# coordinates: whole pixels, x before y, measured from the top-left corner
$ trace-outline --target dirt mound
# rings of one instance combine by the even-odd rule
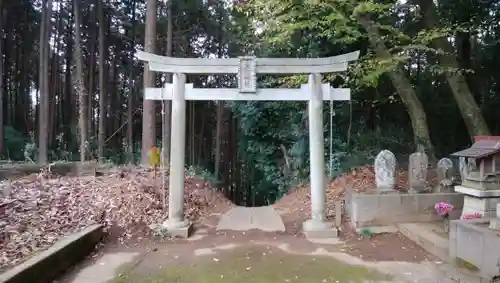
[[[35,174],[9,182],[2,182],[0,190],[0,268],[17,264],[33,254],[50,246],[62,236],[75,232],[91,224],[104,223],[109,228],[120,231],[119,240],[126,241],[135,237],[144,237],[150,233],[148,226],[165,220],[168,215],[168,208],[164,213],[162,198],[162,179],[160,175],[154,180],[151,170],[136,168],[111,170],[98,177],[62,177],[52,176],[48,178],[46,174]],[[226,212],[233,204],[223,196],[210,188],[208,183],[201,179],[186,175],[185,196],[185,210],[187,219],[195,220],[215,212]],[[166,194],[168,206],[168,188]]]
[[[334,204],[337,200],[341,201],[343,198],[345,190],[351,190],[357,192],[369,192],[374,190],[375,186],[375,175],[373,166],[365,166],[352,169],[351,171],[340,176],[332,180],[328,183],[326,192],[327,202],[327,209],[326,214],[327,218],[333,218],[335,214],[334,211]],[[306,219],[310,217],[310,209],[311,201],[310,186],[309,185],[296,188],[292,190],[273,206],[279,210],[300,215],[300,218]],[[407,171],[398,171],[396,189],[400,191],[405,191],[407,182]]]

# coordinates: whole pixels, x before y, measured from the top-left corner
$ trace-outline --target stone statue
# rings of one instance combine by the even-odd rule
[[[412,191],[421,192],[427,189],[428,184],[427,183],[428,163],[428,159],[427,154],[420,152],[415,152],[409,156],[409,165],[408,172],[409,176],[408,178],[409,186],[409,190]]]
[[[396,163],[397,163],[395,155],[389,150],[383,150],[376,156],[374,164],[375,174],[376,187],[379,192],[390,192],[394,190],[396,183],[395,171],[396,169]]]
[[[461,180],[464,180],[468,175],[469,170],[467,162],[465,157],[459,157],[459,168],[460,172]]]
[[[452,186],[453,182],[454,175],[453,162],[448,158],[443,158],[437,162],[437,174],[439,185],[439,190],[440,192],[449,191],[449,188]]]

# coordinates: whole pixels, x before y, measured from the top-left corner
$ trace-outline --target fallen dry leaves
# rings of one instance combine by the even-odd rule
[[[118,227],[121,234],[119,240],[126,241],[135,237],[142,237],[150,234],[149,225],[163,222],[169,214],[163,211],[161,177],[154,178],[150,170],[135,168],[110,170],[99,177],[48,177],[44,174],[32,175],[8,182],[2,181],[0,191],[0,269],[17,264],[35,253],[52,245],[61,237],[75,232],[95,223],[102,223],[109,227]],[[222,195],[209,188],[208,183],[200,179],[186,175],[185,186],[185,212],[188,219],[195,220],[215,212],[225,212],[233,204]]]
[[[135,237],[146,237],[150,232],[149,225],[163,222],[168,216],[168,209],[164,213],[162,199],[162,179],[160,175],[154,180],[151,170],[136,168],[110,170],[99,177],[67,177],[49,176],[48,171],[41,174],[28,176],[9,182],[0,182],[0,269],[17,264],[39,251],[47,248],[63,236],[73,233],[91,224],[104,223],[108,228],[118,227],[121,232],[119,240],[124,242]],[[203,180],[186,174],[185,183],[185,211],[187,219],[194,220],[216,213],[222,213],[228,210],[233,204],[222,195],[209,188],[208,183]],[[335,214],[334,203],[342,200],[346,189],[358,192],[371,192],[375,187],[375,178],[373,166],[358,167],[328,183],[327,192],[327,218],[333,218]],[[295,215],[294,222],[310,217],[310,186],[303,186],[292,190],[273,206],[279,210],[288,212]],[[401,171],[397,173],[397,189],[404,192],[407,182],[407,172]],[[168,201],[168,191],[166,195]]]
[[[344,191],[348,190],[356,192],[365,192],[369,193],[375,191],[375,174],[373,166],[368,165],[361,167],[354,168],[349,172],[344,174],[332,180],[328,184],[326,193],[327,205],[326,214],[327,218],[332,219],[335,215],[335,202],[339,200],[343,206]],[[299,215],[301,219],[308,219],[311,213],[310,208],[311,202],[310,185],[302,186],[292,190],[273,206],[278,210]],[[396,190],[403,192],[407,192],[408,172],[400,170],[396,172]],[[433,176],[429,180],[434,183],[436,182]],[[344,211],[342,206],[341,211]]]

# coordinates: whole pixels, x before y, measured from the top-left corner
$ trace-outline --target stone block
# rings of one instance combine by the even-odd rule
[[[184,219],[186,220],[180,221],[174,221],[166,220],[163,224],[153,225],[157,227],[152,229],[158,229],[157,233],[158,232],[163,235],[167,235],[174,238],[187,238],[191,235],[193,231],[193,227],[192,223],[188,220]]]
[[[496,211],[496,207],[499,202],[500,202],[500,198],[480,198],[472,196],[465,196],[464,199],[464,206],[486,212]]]
[[[86,228],[81,231],[65,237],[58,241],[52,246],[46,250],[39,253],[28,260],[0,274],[0,283],[25,283],[29,282],[46,283],[52,282],[65,271],[82,260],[88,255],[93,252],[97,243],[102,239],[103,235],[102,225],[93,225]]]
[[[455,209],[451,216],[451,219],[456,219],[460,217],[460,212],[463,206],[464,196],[459,193],[439,193],[417,194],[376,194],[352,193],[346,197],[346,212],[351,220],[350,224],[356,228],[360,227],[375,226],[394,225],[398,223],[411,222],[425,222],[438,220],[437,216],[434,210],[434,204],[440,201],[445,201],[455,206]]]
[[[481,219],[476,219],[472,220],[455,220],[450,222],[450,232],[449,245],[450,257],[453,259],[459,259],[467,262],[475,266],[479,269],[479,274],[484,278],[491,278],[500,274],[498,264],[500,260],[500,237],[497,235],[498,231],[491,230],[488,226],[489,220]]]
[[[468,195],[464,195],[464,207],[462,212],[462,216],[469,214],[478,213],[487,218],[490,217],[495,217],[497,212],[497,206],[500,202],[500,198],[488,197],[490,198],[482,198]]]
[[[448,240],[443,236],[438,234],[434,231],[435,227],[434,228],[435,223],[402,223],[397,225],[399,232],[408,238],[416,243],[425,250],[431,254],[432,254],[444,261],[449,261],[449,253]]]
[[[490,225],[489,228],[493,230],[500,230],[500,219],[493,219],[490,221]]]
[[[177,237],[180,238],[187,238],[192,234],[193,230],[193,226],[191,223],[186,226],[167,229],[167,233],[171,236],[175,238]]]
[[[337,238],[338,236],[338,230],[332,223],[328,222],[313,220],[308,220],[303,223],[303,232],[308,239],[312,239]]]

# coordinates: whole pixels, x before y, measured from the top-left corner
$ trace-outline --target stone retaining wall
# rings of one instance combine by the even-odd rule
[[[27,261],[8,270],[0,275],[0,283],[27,283],[31,282],[42,283],[50,283],[68,269],[83,259],[93,251],[97,243],[101,240],[103,233],[101,225],[93,225],[79,232],[63,238],[57,242],[50,248],[34,256]]]
[[[460,217],[460,212],[463,206],[464,198],[463,194],[457,193],[442,193],[412,194],[394,193],[386,194],[346,193],[345,200],[345,211],[349,219],[351,225],[356,228],[372,226],[376,226],[393,225],[398,223],[413,222],[428,222],[438,220],[434,208],[435,203],[441,201],[445,201],[455,206],[455,209],[451,219],[456,219]]]
[[[477,267],[482,278],[489,279],[500,274],[500,232],[488,229],[489,220],[479,219],[473,220],[455,220],[450,222],[449,245],[449,253],[451,259],[464,261]]]

